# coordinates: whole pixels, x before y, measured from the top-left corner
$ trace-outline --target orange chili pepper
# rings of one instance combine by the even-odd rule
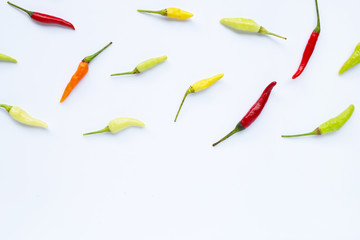
[[[71,92],[80,81],[87,73],[89,68],[88,67],[89,63],[98,55],[103,51],[109,46],[113,43],[111,41],[109,44],[94,54],[89,56],[85,57],[79,65],[77,70],[66,87],[63,94],[61,99],[60,102],[62,102],[68,97]]]

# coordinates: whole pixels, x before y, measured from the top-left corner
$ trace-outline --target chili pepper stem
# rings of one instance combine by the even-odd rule
[[[12,106],[5,104],[0,104],[0,107],[4,107],[2,108],[6,109],[7,112],[11,112],[10,111],[12,107]]]
[[[86,57],[81,61],[89,63],[97,56],[102,52],[113,43],[111,41],[110,43],[100,50],[92,55]]]
[[[314,131],[307,133],[302,134],[290,135],[283,135],[280,137],[286,138],[299,137],[303,136],[316,135],[321,135],[321,133],[319,129],[315,129]]]
[[[167,12],[166,9],[161,10],[157,11],[147,10],[138,10],[140,9],[136,10],[139,12],[152,13],[159,14],[165,16],[167,16]]]
[[[110,132],[109,126],[108,126],[103,129],[96,131],[83,134],[85,137],[85,135],[89,135],[101,133],[106,132]]]
[[[25,12],[31,17],[33,13],[32,11],[27,10],[12,3],[8,1],[7,3],[10,5],[11,5]]]
[[[111,74],[111,76],[117,76],[122,75],[135,74],[140,73],[138,69],[136,67],[133,71],[125,72],[121,73]]]
[[[320,20],[319,13],[318,2],[319,1],[315,0],[316,5],[317,19],[317,25],[314,31],[318,33],[320,33],[320,29],[321,31],[320,26]]]
[[[190,86],[188,90],[186,92],[183,98],[177,113],[174,121],[175,123],[177,119],[180,111],[186,98],[188,94],[193,93],[194,93],[194,89]]]
[[[263,27],[261,25],[259,32],[259,33],[275,36],[281,38],[285,40],[287,40],[287,38],[285,37],[283,37],[279,35],[275,34],[271,32],[270,32]]]
[[[244,127],[236,126],[234,130],[233,130],[228,134],[220,140],[212,145],[214,147],[231,136],[236,133],[244,129]]]

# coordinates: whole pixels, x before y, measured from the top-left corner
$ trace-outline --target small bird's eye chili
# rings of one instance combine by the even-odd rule
[[[145,125],[144,123],[136,119],[132,118],[122,117],[120,117],[110,121],[108,126],[105,127],[105,128],[98,131],[82,134],[85,135],[89,135],[96,134],[100,133],[107,132],[115,133],[129,127],[136,126],[140,127],[144,127]]]
[[[85,57],[79,65],[77,70],[75,74],[72,77],[70,81],[66,87],[63,94],[61,99],[60,102],[62,102],[68,97],[71,92],[80,81],[87,73],[89,68],[88,67],[89,63],[97,56],[109,46],[113,43],[111,41],[109,44],[102,49],[92,55]]]
[[[312,33],[305,49],[303,55],[300,65],[297,71],[293,76],[292,79],[294,79],[301,75],[307,65],[308,62],[315,48],[320,32],[320,20],[319,13],[318,4],[317,0],[315,0],[316,5],[317,19],[317,25],[313,32]]]
[[[194,14],[185,11],[178,8],[168,8],[161,10],[157,11],[147,10],[137,10],[140,12],[152,13],[159,14],[165,16],[172,17],[170,18],[183,19],[187,19],[192,17],[193,15]]]
[[[223,74],[219,74],[210,78],[201,80],[195,83],[191,86],[189,87],[184,96],[182,101],[175,118],[174,122],[176,122],[177,119],[180,111],[185,100],[188,94],[198,92],[205,89],[209,87],[219,80],[225,75]]]
[[[341,69],[340,68],[339,74],[341,74],[353,67],[360,63],[360,42],[356,47],[354,51],[350,57],[344,64]]]
[[[112,74],[110,75],[113,76],[126,75],[131,74],[135,74],[143,72],[166,60],[167,60],[167,56],[160,56],[162,57],[152,58],[142,62],[136,66],[136,67],[133,71],[120,73]]]
[[[252,32],[270,35],[272,35],[286,40],[287,38],[280,36],[271,32],[270,32],[263,27],[259,25],[254,21],[250,19],[240,18],[224,18],[220,20],[221,23],[227,26],[238,30]]]
[[[48,24],[56,24],[68,27],[73,29],[74,30],[75,30],[74,26],[69,22],[63,19],[45,14],[40,13],[31,11],[29,11],[12,3],[8,1],[7,3],[27,13],[30,17],[36,21]]]
[[[337,131],[347,122],[352,115],[354,111],[354,105],[350,105],[347,109],[336,117],[329,120],[321,125],[313,131],[308,133],[303,134],[291,135],[283,135],[281,136],[285,138],[294,137],[298,137],[312,135],[322,135]]]
[[[17,59],[16,61],[15,59],[3,54],[0,54],[0,61],[5,61],[10,62],[17,63]]]
[[[5,104],[0,104],[0,107],[4,108],[14,120],[15,120],[26,125],[37,127],[48,128],[48,125],[44,122],[40,120],[36,119],[32,117],[26,112],[20,108],[16,106],[12,106]]]
[[[275,80],[267,86],[258,100],[252,107],[239,123],[236,126],[233,131],[232,131],[220,140],[212,145],[215,146],[228,138],[234,134],[247,128],[248,127],[255,121],[262,111],[264,107],[267,102],[273,88],[276,84]]]

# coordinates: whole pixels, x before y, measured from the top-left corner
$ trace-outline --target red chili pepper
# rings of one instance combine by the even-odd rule
[[[317,25],[313,32],[312,33],[308,41],[307,45],[303,54],[302,60],[300,65],[297,71],[293,76],[292,79],[294,79],[298,77],[303,71],[307,65],[308,62],[313,52],[319,36],[320,32],[320,22],[318,5],[317,0],[315,0],[316,5],[317,17]]]
[[[234,134],[247,128],[248,127],[255,121],[262,111],[264,107],[267,102],[273,88],[277,83],[274,81],[267,86],[258,100],[251,108],[248,112],[243,118],[236,126],[235,129],[219,141],[213,144],[213,146],[215,146],[221,142],[225,140]]]
[[[36,12],[29,11],[14,4],[9,2],[6,2],[9,4],[25,12],[33,19],[39,22],[50,24],[57,24],[72,28],[73,29],[75,30],[74,26],[69,22],[57,17],[52,16]]]

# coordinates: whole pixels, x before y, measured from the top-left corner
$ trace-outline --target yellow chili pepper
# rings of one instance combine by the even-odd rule
[[[4,104],[0,104],[0,107],[2,107],[6,109],[11,117],[15,120],[26,125],[33,126],[37,127],[48,128],[48,125],[44,122],[40,120],[36,119],[32,117],[26,112],[20,108],[16,106],[12,106]]]
[[[219,74],[210,78],[201,80],[195,83],[191,86],[189,87],[184,96],[179,108],[176,116],[174,121],[175,123],[177,119],[180,111],[185,100],[188,94],[198,92],[205,89],[209,87],[219,80],[225,75],[223,74]]]
[[[181,19],[187,19],[192,17],[193,15],[192,13],[188,12],[185,11],[178,8],[168,8],[161,10],[157,11],[147,10],[137,10],[140,12],[153,13],[163,15],[163,16],[167,16],[172,18]]]
[[[162,57],[152,58],[142,62],[136,66],[136,67],[133,71],[120,73],[112,74],[110,75],[113,76],[124,75],[131,74],[135,74],[143,72],[149,69],[166,60],[167,60],[167,56],[160,56]]]
[[[110,121],[108,126],[101,130],[83,134],[84,135],[88,135],[100,133],[107,132],[115,133],[129,127],[133,126],[144,127],[145,125],[144,123],[136,119],[132,118],[122,117],[120,117]]]
[[[18,61],[13,58],[4,54],[1,54],[0,52],[0,61],[5,61],[9,62],[18,63],[16,62]]]

